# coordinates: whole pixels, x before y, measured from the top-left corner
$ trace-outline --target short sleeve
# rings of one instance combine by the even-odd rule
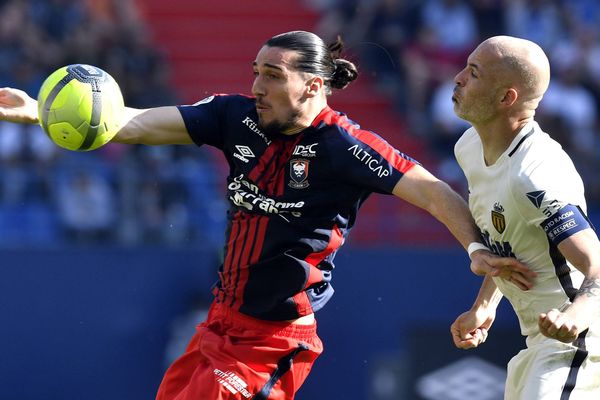
[[[224,141],[223,135],[224,127],[224,115],[225,115],[228,96],[218,95],[212,95],[192,105],[187,105],[177,106],[182,116],[188,132],[194,143],[199,146],[206,144],[222,149]]]
[[[345,132],[341,135],[341,139],[336,144],[336,148],[333,154],[334,162],[334,168],[343,179],[350,184],[363,187],[370,191],[379,193],[390,194],[403,175],[414,166],[419,164],[416,160],[399,151],[373,132],[357,129],[350,132]]]
[[[522,171],[514,188],[513,196],[520,206],[521,213],[529,224],[537,226],[543,229],[548,237],[555,245],[573,234],[591,226],[585,214],[586,208],[583,185],[581,179],[567,155],[563,157],[546,159],[530,166]]]

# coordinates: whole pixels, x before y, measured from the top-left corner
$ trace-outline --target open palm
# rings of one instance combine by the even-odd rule
[[[38,123],[37,101],[33,99],[22,90],[11,88],[0,88],[0,119],[6,121],[22,123]]]

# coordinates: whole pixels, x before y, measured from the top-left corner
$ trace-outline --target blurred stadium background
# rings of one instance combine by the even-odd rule
[[[169,0],[0,0],[0,86],[20,87],[35,97],[43,79],[56,68],[71,63],[90,63],[106,70],[119,81],[128,106],[143,107],[194,102],[213,93],[248,93],[252,82],[251,63],[263,42],[276,33],[298,29],[314,31],[329,41],[342,34],[350,57],[362,70],[358,81],[331,97],[332,106],[379,134],[465,194],[463,176],[453,160],[452,145],[465,126],[453,116],[450,98],[452,78],[481,39],[503,33],[531,39],[541,44],[552,60],[553,83],[537,114],[542,126],[562,143],[576,163],[586,183],[590,217],[600,226],[600,145],[598,107],[600,99],[600,2],[593,0]],[[189,146],[153,147],[110,145],[91,153],[67,152],[53,145],[37,127],[0,123],[0,249],[2,256],[0,287],[0,399],[151,399],[167,364],[179,353],[206,309],[220,253],[225,217],[224,191],[225,163],[214,150]],[[389,196],[373,196],[364,206],[350,240],[337,257],[334,299],[319,315],[319,330],[326,348],[297,399],[398,400],[500,399],[505,362],[523,345],[513,314],[504,302],[489,340],[481,349],[465,353],[453,349],[447,328],[457,314],[469,307],[480,282],[468,273],[468,258],[441,225],[425,214]]]

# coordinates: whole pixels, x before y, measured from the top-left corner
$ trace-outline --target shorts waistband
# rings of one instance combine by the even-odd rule
[[[317,335],[317,325],[316,320],[313,324],[307,325],[301,325],[283,321],[271,321],[258,319],[239,312],[221,303],[213,302],[209,310],[207,321],[209,322],[219,320],[227,321],[236,327],[251,330],[258,330],[270,335],[296,339],[299,340],[307,340],[313,338]]]

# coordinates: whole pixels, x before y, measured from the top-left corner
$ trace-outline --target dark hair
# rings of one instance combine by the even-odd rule
[[[339,35],[335,42],[327,46],[319,36],[310,32],[302,31],[291,31],[274,36],[265,43],[266,46],[275,47],[296,51],[299,55],[294,66],[297,70],[317,75],[324,78],[327,94],[331,94],[331,88],[340,89],[344,88],[358,77],[358,72],[356,66],[351,62],[340,57],[343,47],[343,43]]]

